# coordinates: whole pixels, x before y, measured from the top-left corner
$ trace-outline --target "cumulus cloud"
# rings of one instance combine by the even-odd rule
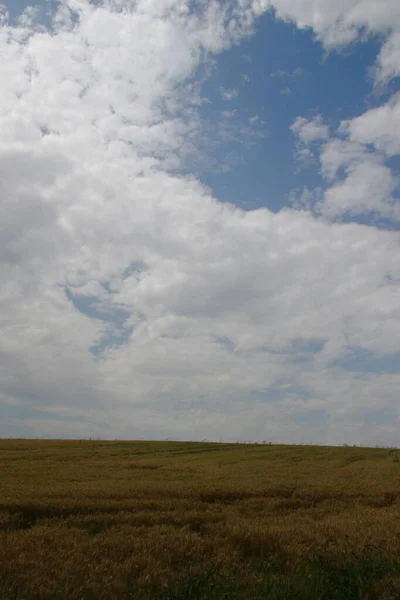
[[[317,162],[316,149],[315,144],[327,139],[329,136],[329,127],[324,123],[321,115],[317,115],[310,120],[303,117],[297,117],[290,128],[296,139],[295,152],[296,167],[300,170],[311,166]]]
[[[323,123],[321,115],[316,115],[313,119],[309,120],[299,116],[294,122],[291,127],[292,132],[298,137],[299,141],[305,144],[309,144],[313,142],[329,138],[329,130],[327,125]]]
[[[378,3],[368,0],[349,0],[333,3],[329,0],[273,0],[268,4],[274,8],[278,17],[287,20],[293,21],[299,29],[312,28],[317,38],[329,49],[346,45],[356,40],[360,35],[381,33],[385,34],[389,31],[400,30],[400,10],[397,0],[384,0]],[[264,0],[259,0],[258,7],[265,6]]]
[[[371,110],[359,117],[342,122],[337,132],[331,136],[328,127],[324,126],[319,117],[309,120],[299,117],[294,122],[291,129],[297,139],[296,156],[298,163],[308,165],[318,160],[320,164],[320,172],[326,183],[325,193],[313,207],[316,212],[332,219],[368,215],[398,221],[400,217],[400,206],[396,194],[399,184],[398,176],[385,161],[399,152],[397,148],[400,140],[396,130],[397,100],[392,99],[388,105]]]
[[[264,2],[209,2],[193,11],[191,1],[112,0],[94,4],[84,0],[63,0],[46,31],[29,12],[16,26],[4,25],[0,33],[2,95],[0,99],[0,175],[2,219],[0,225],[0,305],[2,341],[0,374],[3,434],[19,423],[33,435],[98,435],[113,437],[245,438],[337,442],[345,424],[352,442],[371,442],[382,433],[388,441],[395,432],[388,428],[372,432],[362,420],[363,408],[374,409],[378,395],[383,406],[393,407],[397,398],[398,374],[353,375],[337,362],[352,348],[361,348],[379,358],[396,352],[400,333],[398,235],[355,223],[341,224],[288,208],[275,215],[265,208],[246,212],[228,203],[220,203],[193,176],[179,174],[201,133],[202,124],[198,109],[202,101],[195,72],[210,54],[221,52],[251,33],[256,17],[270,6]],[[364,210],[369,206],[363,195],[366,143],[384,144],[373,128],[361,128],[375,142],[360,138],[359,127],[348,122],[342,128],[347,150],[338,152],[321,119],[310,122],[300,119],[294,129],[304,147],[315,142],[320,149],[321,163],[334,188],[342,168],[359,188],[357,204]],[[334,25],[322,25],[311,11],[315,3],[275,3],[279,16],[296,18],[299,26],[311,26],[328,45],[332,43]],[[379,190],[388,198],[393,186],[384,162],[370,159],[378,184],[369,201],[383,203]],[[326,414],[324,427],[306,426],[310,410]],[[345,30],[340,42],[351,39],[353,28],[342,21]],[[325,214],[338,214],[328,208],[338,203],[325,196]],[[293,7],[301,5],[305,12],[301,19]]]
[[[387,157],[391,157],[400,153],[400,93],[396,93],[390,98],[388,102],[376,108],[369,110],[360,116],[342,123],[341,127],[341,131],[348,136],[350,140],[357,143],[373,145],[376,150],[382,153]]]
[[[385,218],[398,220],[400,216],[399,208],[393,196],[394,191],[397,183],[388,167],[373,160],[366,159],[346,169],[346,177],[336,183],[326,191],[324,198],[319,207],[322,213],[330,217],[364,215],[368,214]]]
[[[358,117],[343,121],[332,137],[319,116],[310,120],[300,117],[295,120],[291,129],[298,139],[297,158],[300,163],[307,164],[318,158],[321,164],[321,173],[330,185],[323,199],[316,204],[317,210],[328,218],[352,217],[368,214],[387,219],[400,219],[400,208],[397,199],[398,179],[392,168],[386,161],[399,153],[400,143],[399,114],[399,94],[395,93],[384,105],[367,111]],[[368,35],[383,35],[385,39],[372,72],[376,86],[387,83],[400,74],[399,66],[400,4],[395,0],[386,0],[377,4],[366,0],[354,0],[332,3],[327,0],[294,2],[290,0],[274,0],[273,5],[278,17],[295,22],[298,28],[311,28],[327,50],[337,49]],[[319,148],[310,148],[311,143],[319,142]]]
[[[378,89],[387,85],[391,80],[400,76],[400,3],[396,0],[382,0],[378,2],[367,0],[347,0],[333,2],[329,0],[258,0],[258,11],[262,10],[267,6],[275,11],[276,16],[288,22],[293,22],[299,29],[311,29],[317,40],[321,42],[327,51],[339,50],[356,41],[379,36],[384,37],[384,42],[371,71],[375,85]]]
[[[375,67],[372,71],[377,85],[379,86],[383,85],[396,77],[400,76],[400,28],[397,21],[396,27],[389,36],[383,46],[377,59]]]

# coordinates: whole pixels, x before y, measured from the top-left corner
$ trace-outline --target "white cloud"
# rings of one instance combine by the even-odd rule
[[[384,44],[377,59],[373,73],[377,84],[380,85],[384,84],[396,77],[400,76],[400,28],[397,23],[397,28],[393,31]]]
[[[296,138],[295,153],[296,167],[300,169],[309,167],[314,164],[317,160],[315,152],[315,148],[310,148],[310,146],[329,138],[329,128],[323,121],[321,115],[316,115],[313,119],[309,120],[303,117],[297,117],[290,128]]]
[[[283,80],[291,79],[295,79],[301,77],[303,77],[304,73],[305,73],[303,68],[302,67],[298,67],[291,72],[289,72],[280,68],[275,71],[271,73],[271,77],[276,78],[285,79]]]
[[[323,123],[321,115],[317,115],[312,120],[308,120],[302,117],[297,117],[291,127],[292,132],[297,136],[300,141],[305,144],[309,144],[313,142],[329,138],[329,130],[327,125]]]
[[[400,210],[392,195],[397,183],[389,167],[367,158],[363,161],[355,164],[348,168],[344,179],[336,183],[326,191],[324,198],[319,206],[321,213],[330,218],[346,215],[352,216],[370,214],[391,219],[400,217]]]
[[[378,107],[368,111],[356,118],[343,122],[341,126],[341,131],[347,135],[354,142],[364,144],[370,144],[374,146],[377,151],[384,153],[388,158],[400,153],[400,92],[393,95],[387,103]]]
[[[397,102],[392,100],[388,105],[369,111],[360,117],[342,122],[336,134],[329,138],[329,129],[323,125],[319,116],[311,121],[298,117],[290,128],[297,137],[296,154],[297,164],[309,166],[318,158],[320,165],[320,172],[327,184],[327,188],[322,198],[312,206],[312,209],[330,219],[352,216],[370,215],[395,220],[400,220],[400,207],[395,194],[399,181],[392,169],[385,162],[385,158],[397,153],[397,145],[400,139],[396,134]],[[310,148],[315,142],[317,147]],[[371,151],[370,145],[375,146]]]
[[[299,441],[308,434],[316,441],[335,442],[350,418],[345,398],[353,397],[351,441],[368,441],[374,434],[359,427],[363,406],[373,406],[379,391],[382,405],[394,407],[399,387],[395,374],[369,375],[368,380],[340,370],[334,362],[354,346],[382,356],[396,352],[400,335],[398,237],[393,233],[355,224],[336,224],[301,211],[285,210],[275,215],[264,208],[247,212],[217,201],[194,177],[173,175],[196,145],[196,134],[202,128],[197,109],[201,100],[192,76],[209,52],[220,52],[251,32],[255,17],[266,7],[260,3],[207,3],[203,13],[191,13],[188,2],[165,1],[115,2],[97,6],[83,0],[68,0],[61,4],[52,34],[34,28],[28,20],[16,27],[3,27],[0,34],[2,93],[0,97],[0,199],[3,216],[0,226],[0,306],[2,339],[0,381],[5,421],[11,426],[17,420],[8,413],[16,403],[47,418],[33,418],[28,410],[24,424],[33,434],[211,438],[272,438]],[[342,168],[362,186],[364,142],[348,139],[350,159],[342,163],[320,118],[310,122],[299,119],[295,130],[303,144],[324,148],[324,169],[332,175],[332,189]],[[323,430],[308,429],[293,422],[294,412],[311,408],[326,410],[331,423]],[[122,345],[105,344],[113,318],[128,314],[114,327]],[[391,180],[383,177],[384,162],[371,162],[388,197]],[[279,390],[283,402],[254,400],[269,388]],[[88,350],[97,344],[104,348],[96,358]],[[354,159],[357,147],[362,159]]]
[[[371,33],[386,33],[392,29],[400,27],[400,9],[397,0],[383,0],[379,3],[372,0],[339,0],[335,2],[328,0],[272,0],[270,4],[275,8],[277,16],[286,20],[293,20],[299,28],[312,28],[316,35],[324,44],[328,48],[349,44],[359,36],[362,28]]]
[[[399,180],[392,166],[386,161],[400,153],[400,96],[397,92],[385,104],[369,110],[357,117],[342,121],[337,131],[331,136],[328,127],[324,124],[320,115],[310,120],[300,117],[296,118],[291,128],[297,139],[296,156],[298,163],[309,165],[318,156],[320,163],[320,171],[329,186],[323,198],[313,207],[325,216],[333,219],[344,216],[358,216],[368,214],[389,219],[400,220],[400,205],[396,196]]]
[[[236,88],[225,88],[221,87],[221,97],[226,101],[230,101],[237,97],[239,94],[239,90]]]
[[[320,115],[311,120],[299,116],[292,125],[292,130],[298,140],[296,155],[298,163],[309,165],[318,154],[321,162],[321,172],[330,186],[323,199],[316,205],[322,214],[330,218],[371,214],[385,218],[400,219],[400,210],[396,194],[398,180],[391,166],[386,163],[386,159],[399,153],[400,143],[400,126],[399,95],[395,94],[386,104],[368,111],[356,118],[344,121],[331,139],[328,129],[323,123]],[[379,3],[368,0],[348,0],[339,2],[304,0],[274,0],[270,3],[275,9],[277,16],[288,21],[294,21],[299,28],[311,28],[327,50],[339,49],[358,39],[377,34],[385,37],[372,74],[377,87],[400,75],[400,43],[400,4],[395,0],[385,0]],[[319,143],[319,148],[308,148],[313,143]]]
[[[229,119],[233,117],[237,114],[237,109],[233,109],[235,110],[227,111],[222,111],[222,116]]]
[[[392,78],[400,76],[400,3],[396,0],[337,0],[333,2],[329,0],[270,0],[267,4],[275,10],[278,17],[287,21],[294,22],[299,29],[311,28],[317,38],[327,50],[339,49],[361,38],[378,35],[384,35],[386,39],[377,58],[375,67],[372,71],[377,85],[387,84]],[[266,2],[259,0],[259,7],[265,6]]]

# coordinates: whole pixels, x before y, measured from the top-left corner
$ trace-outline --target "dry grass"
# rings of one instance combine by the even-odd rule
[[[250,591],[267,564],[273,564],[275,571],[300,568],[319,555],[332,560],[355,555],[362,557],[374,547],[382,564],[397,563],[400,549],[400,466],[394,451],[381,449],[186,443],[0,440],[0,599],[90,599],[157,598],[165,592],[165,598],[222,598],[222,592],[198,591],[170,592],[177,584],[195,573],[207,573],[210,567],[217,567],[220,574]],[[381,587],[380,598],[396,598],[396,591]],[[284,595],[281,590],[270,598],[292,598],[290,590]]]

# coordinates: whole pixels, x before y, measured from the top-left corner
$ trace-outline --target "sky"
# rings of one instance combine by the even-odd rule
[[[0,0],[0,216],[0,437],[164,439],[399,446],[400,336],[399,168],[400,138],[400,2],[394,0],[137,0]]]

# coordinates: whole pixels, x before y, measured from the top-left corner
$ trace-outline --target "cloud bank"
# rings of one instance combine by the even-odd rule
[[[0,99],[0,316],[1,322],[0,401],[3,415],[0,434],[123,437],[174,437],[184,439],[269,439],[273,441],[335,443],[396,443],[399,376],[400,302],[399,236],[396,230],[350,221],[367,213],[394,222],[399,218],[396,175],[388,160],[398,153],[400,142],[400,97],[395,94],[386,103],[331,131],[321,118],[297,118],[292,128],[302,149],[314,154],[327,187],[314,203],[273,213],[264,208],[247,212],[215,198],[195,177],[181,174],[202,137],[200,68],[250,34],[263,12],[273,8],[277,17],[311,29],[327,49],[339,48],[369,34],[385,35],[372,75],[381,87],[398,75],[400,18],[397,0],[377,5],[366,0],[342,3],[281,0],[194,4],[184,0],[107,0],[93,4],[85,0],[63,0],[45,27],[30,9],[12,26],[4,21],[0,36],[2,93]],[[374,419],[377,411],[389,418]]]

